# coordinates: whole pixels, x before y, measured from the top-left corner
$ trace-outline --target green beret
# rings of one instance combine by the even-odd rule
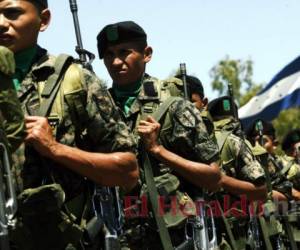
[[[215,117],[231,116],[234,116],[234,110],[231,103],[231,98],[228,96],[223,96],[213,100],[208,103],[208,110],[214,120]]]
[[[300,129],[296,129],[291,131],[284,137],[282,144],[282,148],[285,152],[286,151],[292,148],[294,144],[298,143],[299,141],[300,143]]]
[[[97,45],[100,59],[102,59],[105,51],[109,45],[115,45],[120,44],[125,42],[129,42],[142,41],[146,43],[147,39],[147,36],[145,32],[142,27],[139,26],[139,25],[132,21],[123,21],[125,22],[120,22],[112,24],[110,24],[104,27],[99,33],[97,37]]]
[[[197,77],[189,75],[186,75],[187,86],[190,94],[195,93],[199,94],[202,99],[205,95],[204,94],[204,89],[201,81]],[[179,74],[174,77],[181,79],[182,81],[182,76],[183,75]]]
[[[275,137],[275,129],[271,122],[267,122],[267,121],[261,119],[257,119],[250,125],[246,132],[248,138],[249,137],[255,137],[259,135],[259,124],[262,124],[262,127],[263,135],[272,136],[274,139]]]

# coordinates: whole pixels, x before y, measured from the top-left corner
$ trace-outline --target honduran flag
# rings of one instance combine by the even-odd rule
[[[256,96],[252,97],[252,99],[239,109],[239,116],[245,128],[246,128],[255,120],[259,118],[269,121],[277,117],[282,110],[297,106],[300,107],[300,56],[286,66],[268,83],[264,89],[259,92]]]

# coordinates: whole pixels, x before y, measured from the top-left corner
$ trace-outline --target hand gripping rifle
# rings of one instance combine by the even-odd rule
[[[117,250],[121,249],[118,237],[121,233],[122,228],[123,224],[123,214],[122,209],[121,200],[119,196],[119,187],[102,187],[95,185],[93,197],[93,204],[95,213],[95,217],[87,224],[87,232],[88,236],[91,240],[95,239],[100,231],[103,230],[105,235],[105,250]],[[76,0],[69,0],[71,12],[72,12],[76,36],[77,41],[77,45],[75,49],[79,56],[79,61],[84,67],[91,71],[92,71],[92,66],[91,64],[95,57],[94,54],[84,49],[82,42],[78,17],[78,9],[77,5]],[[99,113],[103,113],[98,106],[97,105]],[[103,118],[105,119],[106,115],[104,113]],[[94,95],[93,98],[97,98]],[[89,59],[87,62],[87,58]]]
[[[14,227],[16,222],[14,218],[15,214],[17,210],[17,205],[16,194],[13,182],[9,157],[6,145],[2,142],[0,142],[0,157],[1,155],[0,164],[0,250],[10,250],[9,243],[9,232],[8,234],[9,229]],[[0,139],[1,141],[1,136]]]
[[[197,192],[195,199],[197,202],[197,212],[196,216],[188,218],[185,229],[186,239],[183,243],[176,248],[176,250],[185,250],[189,249],[194,250],[214,250],[218,249],[216,230],[213,216],[211,207],[206,203],[203,197],[203,193]],[[189,100],[189,95],[186,78],[186,67],[185,63],[180,63],[180,70],[182,78],[184,89],[184,96],[185,100]],[[210,221],[207,215],[207,210],[211,210]]]

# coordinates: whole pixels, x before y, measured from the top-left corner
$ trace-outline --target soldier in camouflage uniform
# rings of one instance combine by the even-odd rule
[[[27,136],[23,145],[14,156],[14,162],[17,168],[21,170],[24,191],[18,196],[18,221],[16,227],[10,234],[14,249],[30,250],[61,249],[99,249],[96,243],[87,238],[83,238],[87,224],[95,215],[92,204],[92,199],[94,183],[101,185],[114,186],[120,186],[126,190],[132,189],[138,179],[138,172],[135,154],[135,140],[122,120],[106,88],[93,73],[83,68],[69,57],[64,61],[47,53],[47,51],[37,45],[38,33],[47,29],[50,19],[50,11],[46,0],[1,0],[0,5],[0,45],[4,46],[13,52],[16,63],[16,71],[12,78],[17,89],[17,93],[23,109],[26,114],[26,122]],[[46,117],[41,117],[42,107],[47,107]]]
[[[239,196],[246,196],[248,201],[261,201],[265,200],[267,196],[264,170],[253,154],[250,148],[244,140],[235,134],[240,135],[240,124],[234,119],[234,111],[229,97],[225,96],[213,100],[208,103],[208,110],[214,122],[215,133],[220,151],[222,162],[222,170],[223,174],[221,180],[221,185],[223,192],[218,195],[224,198],[228,193],[233,202],[239,199]],[[227,212],[232,229],[233,235],[236,241],[230,239],[230,233],[226,228],[226,220],[220,221],[219,235],[223,237],[223,241],[220,245],[220,249],[230,249],[229,242],[234,249],[243,249],[246,247],[247,229],[247,217],[245,217],[243,221],[241,218],[235,218]],[[244,216],[248,214],[248,211],[243,211]]]
[[[284,138],[282,142],[282,149],[285,151],[286,155],[281,160],[290,166],[288,173],[287,171],[287,178],[293,183],[293,187],[297,189],[298,190],[300,190],[300,129],[297,129],[290,131]]]
[[[25,133],[25,129],[24,116],[22,111],[21,106],[16,94],[13,83],[10,77],[15,71],[15,65],[14,60],[13,53],[5,47],[0,46],[0,76],[1,80],[0,91],[0,111],[1,133],[1,137],[4,141],[5,145],[7,145],[9,151],[14,152],[24,139],[26,134]]]
[[[145,66],[152,58],[152,48],[147,45],[146,33],[140,26],[131,21],[127,21],[108,25],[102,29],[97,38],[100,59],[104,59],[104,63],[113,81],[111,92],[115,101],[123,112],[124,118],[130,126],[132,130],[140,140],[140,146],[145,148],[139,151],[141,157],[146,150],[150,157],[153,172],[159,195],[167,199],[171,197],[182,197],[177,200],[183,208],[189,202],[189,196],[194,198],[192,192],[204,187],[210,189],[217,189],[220,176],[217,162],[219,158],[217,145],[209,137],[198,110],[191,103],[179,98],[169,106],[162,120],[158,123],[151,115],[163,105],[165,100],[171,95],[164,82],[145,74]],[[125,233],[124,246],[130,249],[164,249],[159,238],[158,229],[152,212],[147,218],[126,218],[127,229]],[[179,212],[167,219],[168,212],[164,211],[164,223],[168,227],[173,247],[183,242],[185,236],[184,231],[184,221],[179,222],[175,219],[181,219]],[[145,185],[144,168],[142,168],[141,184],[133,195],[139,196],[142,191],[146,189]],[[164,176],[167,180],[160,187],[158,182],[162,180]],[[180,187],[172,185],[177,182]]]
[[[275,154],[275,150],[279,142],[276,139],[275,129],[272,123],[260,119],[254,121],[247,131],[247,135],[252,145],[260,143],[266,149],[267,155],[266,154],[267,159],[266,163],[268,172],[270,179],[272,193],[272,197],[276,202],[280,201],[282,205],[283,200],[287,204],[293,204],[294,200],[299,200],[299,192],[292,182],[293,179],[296,184],[296,178],[287,178],[289,177],[293,177],[294,170],[298,168],[294,162],[287,160],[287,156],[279,156]],[[294,220],[296,213],[291,211],[282,210],[283,216],[277,218],[283,223],[285,231],[285,235],[280,236],[283,238],[286,245],[290,246],[291,242],[296,240],[292,233],[288,234],[289,231],[294,231],[294,235],[299,235],[299,231],[295,230],[298,226],[294,226],[290,223]],[[290,220],[288,214],[291,213]],[[286,205],[284,209],[289,208]],[[282,207],[278,207],[278,209],[282,209]],[[300,239],[297,237],[297,241]],[[291,169],[292,165],[294,167]]]
[[[271,179],[272,186],[273,190],[273,198],[279,200],[290,200],[292,199],[299,200],[299,181],[296,175],[300,176],[300,166],[295,163],[291,158],[286,155],[278,156],[275,152],[278,142],[276,138],[275,129],[271,123],[260,119],[258,119],[251,125],[247,132],[247,136],[251,144],[259,143],[260,138],[258,129],[257,128],[257,123],[260,121],[263,127],[262,131],[263,141],[264,144],[262,145],[266,150],[268,154],[268,169]],[[292,185],[288,183],[291,181]],[[275,189],[278,192],[274,192]],[[284,195],[285,197],[281,196]]]

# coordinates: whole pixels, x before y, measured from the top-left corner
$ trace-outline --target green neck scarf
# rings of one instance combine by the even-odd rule
[[[21,83],[25,77],[29,70],[32,64],[32,62],[37,52],[37,46],[35,46],[30,48],[29,48],[19,52],[15,54],[15,58],[16,66],[15,74],[13,76],[13,80],[15,87],[17,90],[20,89]]]
[[[116,99],[120,104],[122,109],[127,115],[133,103],[139,94],[142,84],[142,80],[138,80],[138,81],[132,84],[125,86],[118,86],[117,84],[113,83],[113,91]]]

